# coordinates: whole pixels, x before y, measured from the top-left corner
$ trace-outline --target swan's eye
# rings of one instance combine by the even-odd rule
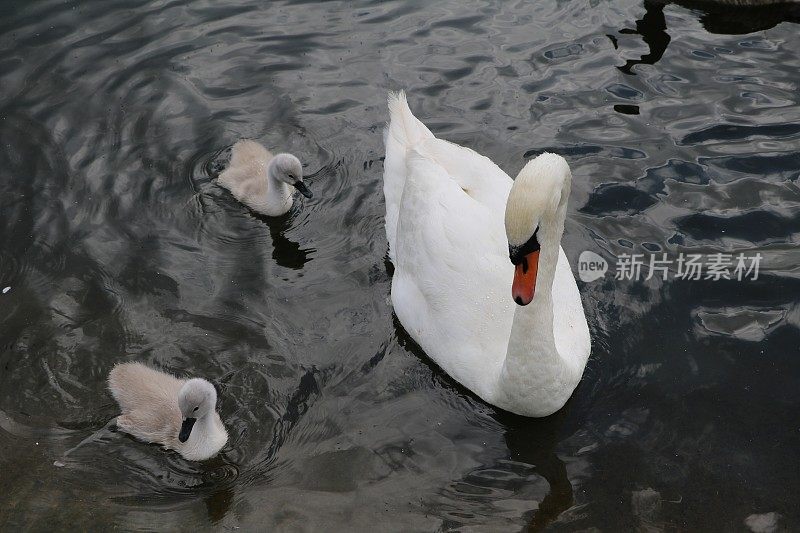
[[[295,177],[292,173],[288,173],[288,177],[293,180],[295,179]]]
[[[199,406],[198,406],[194,408],[193,411],[197,411],[199,408]]]

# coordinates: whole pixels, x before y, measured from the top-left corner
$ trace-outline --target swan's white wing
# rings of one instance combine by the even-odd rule
[[[502,218],[513,181],[509,176],[487,157],[483,156],[472,150],[447,141],[435,138],[427,138],[422,140],[413,148],[444,168],[452,179],[457,182],[461,190]]]
[[[260,176],[251,174],[246,170],[236,168],[227,170],[224,174],[221,174],[218,183],[222,186],[230,191],[239,201],[251,206],[259,204],[266,200],[268,189],[268,182]]]
[[[389,95],[390,122],[384,133],[386,156],[384,163],[384,193],[386,205],[386,228],[390,260],[395,261],[394,251],[400,205],[408,172],[406,163],[410,149],[415,151],[444,168],[451,180],[455,181],[463,192],[502,217],[512,182],[511,178],[489,159],[467,148],[434,137],[425,125],[414,116],[409,107],[404,92]]]
[[[399,208],[392,293],[393,306],[403,326],[433,360],[450,375],[488,401],[504,360],[513,318],[513,302],[510,296],[510,283],[514,270],[508,259],[502,211],[493,211],[463,191],[458,182],[444,167],[423,153],[412,150],[406,159],[405,182]]]
[[[257,142],[247,139],[243,139],[238,141],[233,145],[231,159],[227,167],[218,177],[218,184],[227,189],[241,202],[256,210],[263,208],[267,199],[268,185],[266,174],[266,168],[273,155],[265,148]]]

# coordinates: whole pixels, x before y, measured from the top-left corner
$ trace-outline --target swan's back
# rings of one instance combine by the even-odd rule
[[[178,405],[178,394],[185,381],[168,374],[160,372],[140,363],[134,362],[118,364],[109,373],[108,384],[109,389],[123,412],[118,418],[117,423],[121,428],[139,438],[152,442],[159,442],[163,444],[174,444],[181,422],[181,415]]]
[[[235,189],[241,189],[249,182],[254,181],[263,182],[266,192],[266,169],[269,162],[273,157],[272,153],[259,143],[248,139],[241,139],[232,146],[232,153],[230,162],[226,169],[221,173],[218,180],[219,184],[227,188],[236,194]]]

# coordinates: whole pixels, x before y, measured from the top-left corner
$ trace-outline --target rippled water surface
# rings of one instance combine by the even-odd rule
[[[205,529],[364,530],[681,529],[730,531],[764,524],[799,530],[800,457],[800,252],[800,125],[800,6],[738,11],[697,5],[628,1],[460,2],[123,1],[116,2],[20,1],[0,5],[0,290],[0,359],[0,523],[9,529]],[[433,366],[391,314],[381,186],[386,92],[405,87],[412,107],[437,135],[484,152],[512,175],[544,149],[566,156],[575,175],[563,245],[574,267],[582,250],[594,251],[613,264],[618,253],[762,253],[760,277],[748,281],[603,279],[579,284],[593,337],[592,355],[582,382],[565,408],[549,419],[522,419],[486,405]],[[232,438],[218,459],[196,464],[103,427],[118,411],[103,382],[115,362],[141,360],[183,375],[209,376],[221,389],[220,411]],[[254,217],[211,179],[221,153],[241,136],[302,155],[314,196],[277,221]]]

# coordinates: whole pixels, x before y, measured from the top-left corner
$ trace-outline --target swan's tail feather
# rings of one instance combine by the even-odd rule
[[[408,105],[405,92],[401,90],[397,92],[390,92],[388,96],[388,105],[390,116],[390,121],[385,134],[386,137],[391,136],[407,148],[412,146],[421,139],[433,137],[433,135],[424,124],[415,117],[411,111]]]
[[[409,108],[404,90],[394,93],[390,92],[388,96],[388,105],[390,116],[390,120],[384,132],[384,138],[386,153],[384,164],[384,191],[386,210],[385,222],[387,238],[389,245],[389,257],[392,262],[396,261],[395,252],[395,242],[397,231],[400,205],[408,171],[407,162],[409,154],[419,142],[433,136],[426,126],[415,117]]]

